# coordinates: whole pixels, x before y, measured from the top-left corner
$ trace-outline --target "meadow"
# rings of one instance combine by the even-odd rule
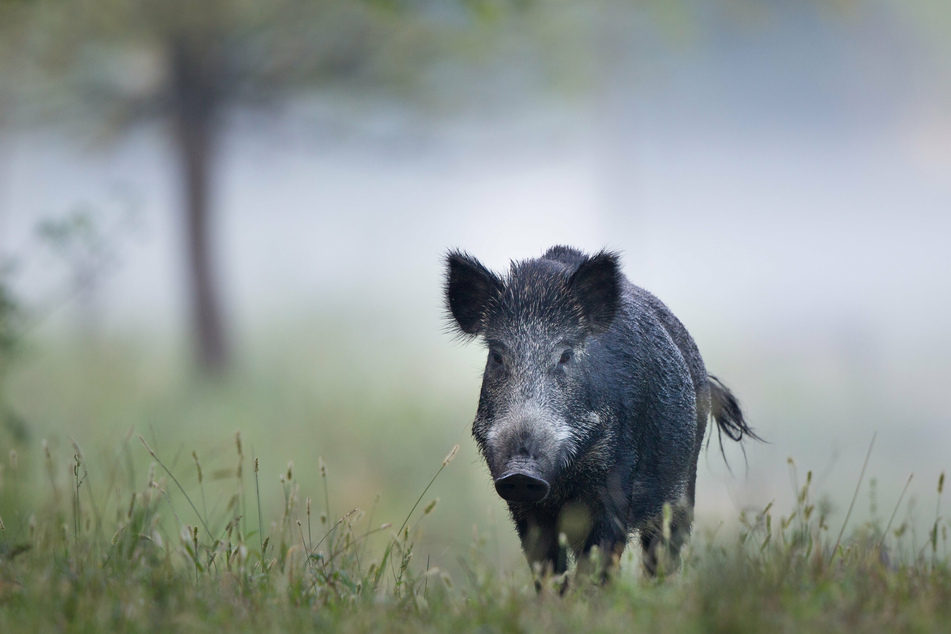
[[[174,2],[0,0],[0,632],[420,632],[951,632],[951,560],[945,474],[951,470],[951,293],[951,178],[951,2],[930,0],[858,2],[396,2],[215,0],[165,12]],[[509,517],[469,434],[487,354],[447,333],[444,287],[446,249],[463,248],[497,271],[558,244],[620,251],[629,280],[657,294],[689,330],[710,370],[739,396],[746,419],[765,443],[712,443],[699,459],[694,533],[676,568],[647,579],[634,539],[607,585],[573,572],[535,584]],[[227,358],[227,374],[211,378],[194,369]]]
[[[495,495],[467,433],[481,351],[463,351],[462,379],[428,363],[429,350],[381,355],[379,342],[394,339],[385,329],[358,345],[350,337],[297,339],[293,363],[274,334],[261,338],[246,363],[225,380],[209,381],[190,374],[176,345],[134,337],[82,344],[55,338],[30,343],[4,387],[6,396],[28,426],[24,439],[5,433],[0,492],[0,631],[284,631],[338,629],[348,631],[723,631],[947,631],[951,623],[951,563],[948,546],[949,523],[942,512],[943,472],[911,508],[906,481],[877,484],[874,472],[837,473],[846,502],[817,490],[814,474],[791,459],[783,466],[795,495],[790,500],[739,510],[725,520],[699,513],[693,537],[678,570],[651,580],[640,573],[638,548],[630,545],[613,580],[605,586],[570,572],[564,594],[558,580],[545,579],[537,592],[501,502]],[[320,324],[320,333],[340,330],[342,322]]]

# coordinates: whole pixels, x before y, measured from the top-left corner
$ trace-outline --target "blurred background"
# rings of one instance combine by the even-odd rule
[[[696,521],[711,528],[770,503],[787,510],[810,469],[841,525],[873,436],[877,435],[852,523],[891,514],[910,474],[915,476],[897,517],[914,522],[916,500],[928,527],[939,473],[951,467],[951,427],[947,404],[951,367],[951,4],[934,0],[749,1],[259,0],[57,2],[0,0],[0,283],[4,345],[0,352],[0,440],[40,472],[41,440],[47,439],[65,478],[76,439],[94,465],[134,429],[189,483],[193,449],[210,465],[233,465],[235,431],[262,465],[262,496],[273,511],[284,505],[278,477],[291,459],[303,494],[320,499],[318,456],[327,463],[332,517],[358,506],[384,521],[400,522],[454,443],[462,449],[426,495],[441,498],[417,551],[446,568],[469,550],[475,529],[502,570],[523,567],[517,539],[468,433],[481,382],[484,349],[456,341],[448,331],[442,300],[443,254],[461,247],[499,271],[554,244],[620,251],[627,276],[665,301],[695,337],[709,368],[737,393],[753,426],[769,443],[726,448],[732,471],[713,448],[701,457]],[[133,446],[142,473],[149,456]]]

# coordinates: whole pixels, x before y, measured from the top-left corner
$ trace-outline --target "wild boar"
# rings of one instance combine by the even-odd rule
[[[607,570],[616,565],[631,533],[636,531],[642,544],[644,568],[654,575],[665,553],[673,563],[689,535],[693,514],[697,465],[708,419],[712,416],[719,432],[738,442],[745,436],[756,438],[732,393],[708,372],[693,340],[679,320],[652,294],[630,283],[620,270],[618,254],[603,251],[591,256],[572,248],[556,245],[539,258],[513,263],[506,276],[497,275],[464,252],[452,251],[447,256],[445,295],[449,314],[463,338],[481,338],[489,349],[472,433],[488,465],[498,494],[507,501],[528,561],[536,571],[559,573],[567,571],[569,549],[579,562],[588,562],[595,546]]]

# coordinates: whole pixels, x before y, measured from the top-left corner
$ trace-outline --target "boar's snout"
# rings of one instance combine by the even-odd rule
[[[548,494],[550,487],[548,482],[526,469],[517,469],[508,472],[495,480],[495,486],[498,493],[503,499],[513,502],[526,503],[537,503],[543,500]]]

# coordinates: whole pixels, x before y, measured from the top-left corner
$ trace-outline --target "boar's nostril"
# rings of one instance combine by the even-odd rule
[[[526,503],[536,503],[542,501],[548,494],[550,486],[545,480],[523,471],[512,471],[495,480],[496,490],[501,497],[508,501]]]

